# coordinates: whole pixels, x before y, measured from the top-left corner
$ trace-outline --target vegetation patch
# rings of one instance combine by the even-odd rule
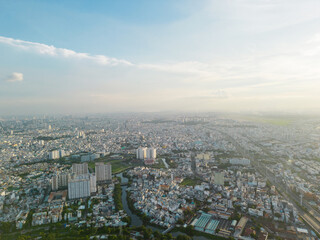
[[[182,186],[193,186],[201,184],[201,180],[194,178],[190,178],[188,177],[184,179],[180,184]]]

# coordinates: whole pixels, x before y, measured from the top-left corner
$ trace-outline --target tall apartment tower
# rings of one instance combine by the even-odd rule
[[[57,174],[53,176],[51,180],[52,190],[55,191],[59,189],[60,188],[67,187],[68,185],[68,179],[69,175],[66,173],[60,173],[62,174]]]
[[[96,181],[100,182],[101,181],[108,181],[112,180],[112,168],[111,164],[105,164],[102,162],[97,162],[95,165],[95,169]]]
[[[54,175],[51,180],[52,189],[53,191],[57,191],[59,187],[59,180],[58,182],[59,176],[58,175]]]
[[[92,174],[90,176],[90,192],[92,193],[96,192],[96,176]]]
[[[88,163],[81,163],[79,164],[76,163],[72,164],[72,173],[73,173],[77,174],[75,175],[88,174]]]
[[[155,160],[156,158],[156,149],[154,148],[148,148],[147,151],[146,155],[146,159],[150,159]]]
[[[75,175],[69,179],[68,184],[68,193],[69,199],[73,199],[89,197],[91,193],[96,191],[96,178],[94,175],[84,174],[82,175]]]
[[[68,181],[69,175],[66,173],[62,173],[58,175],[59,177],[58,181],[59,187],[67,187],[68,185]]]
[[[58,150],[52,150],[54,151],[50,151],[48,155],[48,156],[50,160],[54,159],[58,159],[60,156],[60,154]]]
[[[147,148],[138,148],[136,152],[136,158],[139,159],[144,160],[147,156]]]

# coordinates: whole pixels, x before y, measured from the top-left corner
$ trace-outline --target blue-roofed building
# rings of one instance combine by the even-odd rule
[[[207,225],[206,229],[205,227],[205,232],[206,232],[210,234],[215,234],[216,229],[218,226],[220,221],[218,220],[212,219]]]
[[[202,214],[198,220],[195,224],[194,227],[195,225],[195,230],[200,231],[204,231],[205,228],[208,223],[211,219],[212,216],[210,214],[202,213]]]

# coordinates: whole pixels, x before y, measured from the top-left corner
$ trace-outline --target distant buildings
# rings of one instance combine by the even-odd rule
[[[143,160],[147,157],[146,152],[147,152],[147,148],[138,148],[136,152],[136,158],[142,160]]]
[[[85,131],[79,131],[77,135],[78,138],[85,138],[86,136],[84,132]]]
[[[57,159],[58,159],[60,155],[58,150],[54,150],[50,152],[49,153],[49,158],[50,160]]]
[[[90,154],[81,155],[80,158],[81,162],[85,162],[94,160],[100,158],[100,154],[96,153],[88,153]]]
[[[146,158],[149,159],[154,159],[152,160],[156,159],[156,149],[154,148],[148,148],[146,152]]]
[[[147,148],[143,147],[145,148],[138,148],[136,152],[136,158],[139,159],[144,160],[146,159],[151,160],[155,160],[156,158],[156,149],[154,148]]]
[[[52,150],[54,151],[50,151],[48,154],[48,156],[50,160],[57,159],[64,157],[66,154],[64,150]]]
[[[103,162],[99,162],[95,164],[95,171],[96,179],[98,182],[103,181],[108,181],[112,180],[112,166],[109,164],[104,164]]]

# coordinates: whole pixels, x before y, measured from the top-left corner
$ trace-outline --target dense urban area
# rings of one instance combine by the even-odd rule
[[[0,119],[0,239],[189,239],[203,240],[208,239],[320,239],[320,117],[223,114],[151,114],[126,114],[75,116],[8,117]]]

